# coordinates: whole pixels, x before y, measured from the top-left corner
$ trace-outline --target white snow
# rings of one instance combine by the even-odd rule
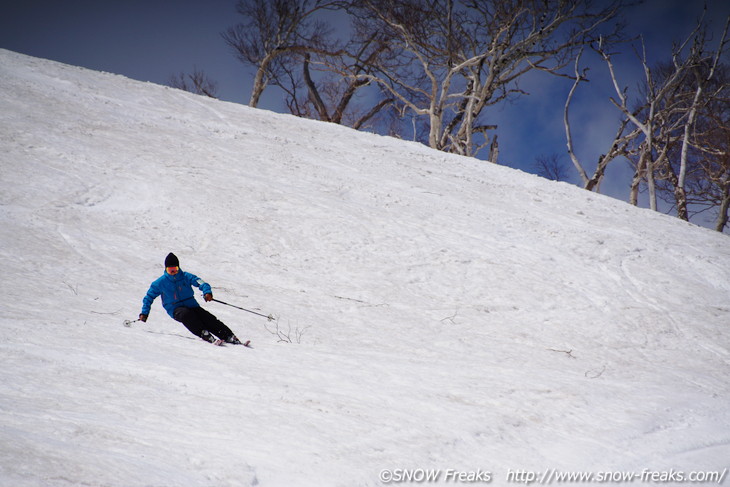
[[[720,471],[730,466],[730,245],[727,236],[565,184],[554,183],[504,167],[437,152],[417,144],[200,97],[172,89],[0,50],[0,274],[4,282],[0,318],[0,484],[11,486],[375,486],[383,469],[435,469],[446,485],[445,470],[490,472],[492,486],[525,480],[514,472]],[[212,284],[216,298],[266,314],[273,313],[295,343],[279,343],[263,318],[216,303],[203,304],[256,348],[213,347],[193,337],[156,302],[148,323],[122,327],[124,319],[136,319],[149,283],[161,274],[164,256],[173,250],[184,268]]]

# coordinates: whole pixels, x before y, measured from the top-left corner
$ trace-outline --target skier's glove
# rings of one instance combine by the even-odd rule
[[[207,293],[204,295],[204,299],[207,303],[208,302],[212,301],[213,297],[211,293]]]
[[[148,315],[144,314],[140,314],[139,316],[139,320],[143,322],[146,322],[148,317]]]

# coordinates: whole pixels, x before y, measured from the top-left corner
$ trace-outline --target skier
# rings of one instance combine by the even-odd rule
[[[232,344],[243,344],[226,325],[198,304],[194,297],[193,285],[200,288],[204,295],[205,302],[213,300],[211,286],[195,275],[181,270],[179,266],[179,260],[173,253],[169,253],[164,261],[165,269],[164,274],[152,283],[143,300],[143,304],[139,319],[145,323],[150,313],[152,304],[157,297],[161,295],[163,306],[170,316],[177,321],[182,323],[190,332],[208,342],[218,344],[224,342]]]

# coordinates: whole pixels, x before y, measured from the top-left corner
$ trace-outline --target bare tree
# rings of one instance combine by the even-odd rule
[[[715,124],[702,119],[704,107],[711,105],[718,113],[723,112],[722,103],[715,103],[719,94],[727,87],[726,82],[717,84],[714,80],[721,54],[724,50],[728,24],[727,23],[716,52],[707,51],[707,30],[699,25],[692,41],[692,45],[684,63],[677,62],[679,53],[675,51],[672,62],[658,67],[656,71],[663,78],[671,78],[679,69],[684,71],[678,78],[676,85],[667,95],[660,112],[662,122],[658,129],[657,140],[664,140],[669,149],[667,158],[659,169],[660,174],[667,184],[660,184],[660,190],[670,196],[679,218],[688,221],[691,213],[687,189],[688,179],[701,180],[708,176],[700,162],[707,157],[698,153],[698,141],[706,129],[712,129]],[[716,118],[712,113],[708,113],[711,120]]]
[[[663,101],[668,92],[674,87],[680,75],[679,71],[667,78],[662,86],[657,86],[654,80],[653,74],[648,65],[645,49],[641,57],[646,79],[646,94],[638,109],[631,110],[628,104],[627,88],[620,88],[611,54],[599,43],[597,50],[607,64],[618,100],[612,97],[611,101],[635,127],[641,131],[643,138],[639,141],[637,149],[638,155],[634,177],[632,181],[630,196],[630,203],[636,205],[638,201],[639,184],[646,179],[649,190],[650,209],[657,210],[657,203],[655,181],[655,167],[660,159],[666,156],[666,149],[659,157],[654,153],[657,122],[657,108]]]
[[[240,60],[257,68],[250,104],[257,107],[261,94],[269,84],[279,87],[285,94],[284,100],[291,114],[350,126],[357,129],[376,122],[376,116],[386,120],[392,112],[383,112],[394,105],[394,98],[377,90],[369,90],[367,96],[356,96],[373,83],[363,74],[373,72],[374,60],[387,49],[387,41],[382,35],[362,32],[356,29],[348,31],[349,36],[336,37],[331,24],[343,20],[349,20],[344,11],[345,3],[337,0],[279,0],[272,2],[261,0],[239,0],[238,9],[245,21],[226,31],[223,36],[227,43],[234,48]],[[325,12],[330,13],[326,18],[329,24],[322,19]]]
[[[650,208],[657,210],[657,193],[667,186],[661,182],[666,181],[673,187],[674,201],[678,216],[685,220],[689,219],[687,204],[686,183],[688,172],[688,156],[697,115],[699,109],[716,95],[706,92],[726,43],[727,23],[717,51],[708,55],[706,30],[701,17],[693,31],[681,44],[673,46],[671,62],[650,67],[643,41],[640,57],[644,72],[644,81],[637,107],[631,110],[628,104],[628,89],[619,86],[612,55],[599,43],[597,49],[608,67],[617,97],[610,100],[642,135],[634,141],[632,160],[635,165],[635,174],[631,184],[630,203],[637,204],[640,183],[645,180],[649,191]],[[672,154],[679,154],[677,169],[672,164]]]
[[[658,83],[653,72],[648,65],[646,52],[643,48],[641,57],[645,78],[645,88],[643,96],[638,108],[632,110],[629,106],[627,88],[620,88],[611,54],[599,43],[597,50],[607,64],[618,100],[612,96],[610,100],[635,127],[641,131],[642,137],[638,142],[635,151],[637,155],[635,165],[635,174],[631,184],[630,203],[634,205],[638,204],[639,185],[645,179],[649,190],[650,208],[657,210],[657,197],[655,179],[657,167],[665,161],[669,147],[668,140],[664,137],[657,139],[657,131],[661,125],[661,119],[666,119],[665,115],[659,113],[661,106],[665,103],[666,99],[681,81],[686,69],[690,66],[691,61],[687,61],[677,64],[676,69]],[[661,149],[655,151],[661,143]],[[642,40],[642,49],[644,45]]]
[[[388,49],[387,41],[378,36],[362,36],[356,29],[346,47],[334,55],[325,55],[321,53],[307,53],[303,56],[302,77],[307,92],[306,96],[296,103],[296,107],[304,107],[307,112],[316,114],[320,120],[347,125],[359,130],[363,127],[383,110],[394,105],[395,99],[387,94],[370,92],[367,104],[358,104],[354,102],[358,92],[372,85],[371,78],[367,75],[372,73],[374,61]],[[317,71],[317,81],[312,75],[312,69]]]
[[[324,9],[332,8],[336,2],[324,0],[239,0],[236,9],[244,20],[221,34],[226,43],[233,48],[242,63],[256,67],[256,71],[249,105],[256,108],[263,92],[269,83],[281,85],[286,72],[282,62],[283,57],[294,53],[303,54],[307,52],[327,52],[327,39],[330,29],[326,24],[313,18],[316,13]]]
[[[703,158],[703,170],[711,185],[710,190],[706,193],[717,209],[717,214],[715,230],[722,232],[729,226],[730,199],[730,76],[725,68],[723,77],[724,95],[718,98],[723,107],[715,111],[710,108],[709,113],[717,115],[708,118],[714,126],[704,137],[698,141],[698,146],[707,157]]]
[[[580,178],[584,188],[590,191],[599,189],[609,163],[621,155],[627,155],[630,142],[639,134],[639,130],[627,131],[628,117],[623,117],[608,151],[600,156],[593,174],[589,179],[587,172],[575,153],[569,114],[569,108],[573,97],[580,83],[588,81],[587,74],[587,68],[581,71],[579,67],[582,53],[582,49],[575,60],[575,81],[567,97],[564,109],[564,124],[566,135],[566,142],[568,154]]]
[[[534,165],[538,175],[547,179],[554,181],[566,181],[570,175],[568,169],[561,160],[558,154],[554,153],[548,156],[542,155],[537,157]]]
[[[730,67],[719,63],[712,81],[708,86],[708,91],[715,95],[698,109],[697,120],[691,133],[687,161],[687,201],[690,215],[711,211],[716,212],[715,230],[723,232],[728,224],[728,214],[730,210]],[[668,194],[672,188],[668,188]]]
[[[681,140],[680,170],[675,185],[675,197],[677,205],[678,217],[689,221],[687,206],[686,181],[688,162],[688,153],[691,143],[691,135],[694,131],[697,114],[703,104],[707,104],[723,91],[726,86],[720,86],[715,93],[708,93],[707,90],[712,82],[721,56],[724,52],[727,39],[728,27],[730,23],[730,17],[727,18],[717,51],[709,56],[704,55],[706,44],[706,30],[702,30],[696,38],[689,57],[697,59],[693,72],[695,81],[694,94],[691,103],[687,108],[687,118]],[[700,69],[704,65],[709,65],[709,69]]]
[[[168,81],[168,85],[174,88],[180,89],[197,94],[207,96],[213,98],[218,98],[217,89],[217,82],[212,80],[201,70],[195,67],[192,73],[186,73],[182,72],[176,75],[172,75]]]
[[[418,0],[360,0],[351,2],[349,11],[357,17],[359,23],[373,32],[382,32],[391,40],[389,55],[378,58],[377,71],[369,76],[407,109],[424,118],[428,129],[428,145],[433,148],[472,156],[490,143],[487,132],[497,127],[479,121],[484,109],[506,99],[511,95],[526,94],[519,88],[518,79],[529,72],[538,71],[556,74],[570,61],[579,47],[588,41],[598,28],[616,16],[623,1],[617,0],[602,8],[593,8],[587,0],[436,0],[425,2]]]

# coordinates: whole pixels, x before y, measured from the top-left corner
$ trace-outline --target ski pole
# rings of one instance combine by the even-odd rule
[[[270,314],[267,316],[257,312],[253,311],[237,306],[221,301],[217,299],[213,298],[212,301],[242,310],[259,316],[264,317],[268,319],[268,321],[273,321],[274,317]]]
[[[135,319],[137,320],[124,320],[123,325],[126,327],[131,327],[133,323],[139,322],[142,320],[138,319]]]

